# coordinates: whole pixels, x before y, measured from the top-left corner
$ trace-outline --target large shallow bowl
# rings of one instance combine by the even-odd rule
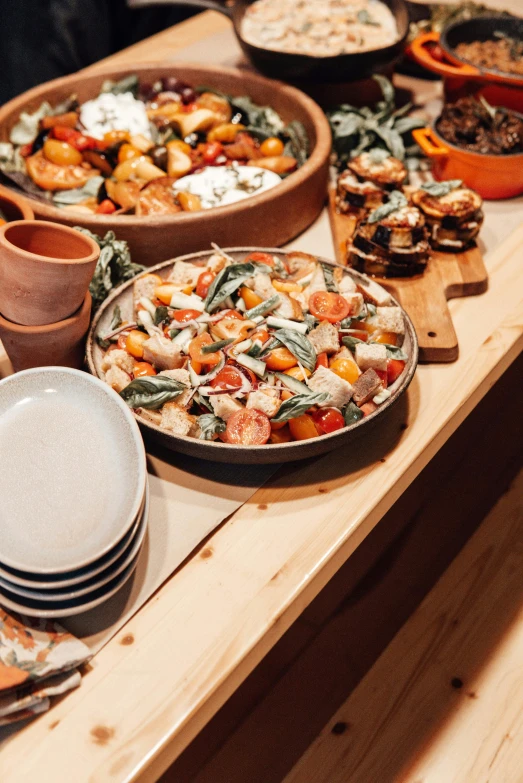
[[[369,428],[386,414],[407,388],[414,374],[418,358],[418,346],[415,330],[407,314],[403,311],[405,323],[405,350],[409,357],[403,374],[390,388],[392,395],[377,411],[346,428],[314,439],[298,442],[247,447],[203,440],[171,434],[136,414],[136,418],[143,432],[163,446],[173,450],[204,459],[233,463],[254,464],[287,462],[323,454],[349,442],[365,428]],[[101,378],[105,376],[101,368],[103,353],[97,342],[97,338],[109,333],[114,306],[119,305],[124,320],[133,321],[133,280],[116,289],[106,301],[93,320],[87,343],[87,359],[91,372]],[[175,260],[180,260],[195,263],[199,261],[204,262],[213,251],[192,254],[158,264],[150,270],[163,278],[168,278]],[[246,247],[242,248],[229,248],[225,251],[238,261],[243,260],[247,253],[259,251],[285,255],[285,251],[273,248]],[[370,280],[365,275],[344,267],[344,271],[357,281],[364,282]],[[339,265],[321,257],[319,260],[334,267]],[[394,298],[390,297],[393,303],[400,306]]]
[[[73,226],[79,225],[101,235],[110,230],[129,243],[134,260],[147,265],[207,246],[213,241],[223,246],[234,244],[240,234],[246,243],[281,245],[300,233],[314,221],[322,209],[326,194],[331,138],[330,128],[325,115],[313,100],[294,88],[245,71],[202,65],[152,63],[131,68],[121,67],[89,74],[81,73],[51,81],[28,91],[0,107],[0,141],[8,140],[10,131],[23,111],[35,111],[44,100],[54,106],[74,93],[81,102],[97,95],[104,80],[116,80],[135,72],[143,82],[153,83],[162,76],[174,75],[195,86],[205,85],[235,96],[248,95],[259,105],[271,105],[285,121],[298,120],[304,124],[310,141],[311,155],[304,165],[274,188],[237,203],[198,212],[182,212],[171,216],[87,215],[57,208],[50,203],[26,196],[37,217]]]
[[[142,440],[135,422],[123,400],[105,384],[81,371],[62,367],[48,367],[26,370],[0,381],[0,452],[5,455],[0,473],[0,493],[3,499],[0,514],[0,561],[9,568],[36,574],[58,574],[85,567],[113,549],[133,525],[142,505],[146,483],[146,459]]]

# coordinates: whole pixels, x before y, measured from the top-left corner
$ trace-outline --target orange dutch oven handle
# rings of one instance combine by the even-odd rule
[[[413,137],[424,153],[431,158],[440,157],[445,157],[449,154],[449,149],[434,133],[431,127],[424,127],[426,128],[416,129],[412,132]]]
[[[410,51],[417,63],[431,71],[443,76],[466,77],[478,77],[480,73],[478,69],[465,63],[457,66],[442,62],[433,57],[430,50],[426,45],[430,43],[439,43],[440,37],[439,33],[435,32],[428,32],[418,36],[410,43]]]

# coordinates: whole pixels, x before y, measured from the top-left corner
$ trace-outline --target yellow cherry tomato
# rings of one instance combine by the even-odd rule
[[[289,427],[292,437],[296,440],[300,440],[311,439],[319,436],[319,434],[315,424],[311,416],[307,414],[304,414],[289,421]]]
[[[335,359],[330,365],[330,370],[343,379],[352,384],[355,383],[361,373],[355,361],[347,357]]]
[[[240,295],[244,302],[248,310],[262,303],[263,299],[257,295],[250,289],[244,286],[240,290]]]
[[[268,355],[265,361],[268,369],[275,371],[284,371],[296,366],[297,364],[297,358],[284,346],[273,349]]]
[[[285,371],[285,374],[290,376],[300,381],[305,381],[305,379],[311,376],[311,372],[306,368],[300,368],[299,366],[295,366]]]
[[[233,143],[237,134],[241,131],[245,129],[245,126],[239,123],[235,124],[231,123],[225,123],[213,128],[208,134],[206,139],[210,142],[217,141],[227,143]]]
[[[144,354],[143,343],[149,339],[149,335],[138,330],[132,330],[127,337],[125,343],[125,349],[130,355],[137,359],[142,359]]]
[[[357,327],[360,331],[361,330],[365,331],[371,334],[379,329],[378,328],[378,327],[370,323],[363,321],[358,321]]]
[[[154,292],[154,296],[161,301],[163,305],[170,305],[171,300],[173,294],[179,289],[173,284],[165,283],[155,288]]]
[[[118,151],[118,162],[122,163],[127,160],[141,157],[144,153],[130,143],[123,143],[120,147]]]
[[[277,429],[273,428],[271,423],[271,435],[269,439],[270,442],[275,444],[282,443],[290,442],[292,439],[291,432],[289,427],[286,423],[282,423],[282,427]]]
[[[50,161],[58,165],[80,165],[83,159],[82,155],[77,149],[66,142],[48,138],[45,142],[43,148],[44,156]]]
[[[124,141],[129,141],[130,135],[128,131],[120,130],[111,130],[104,134],[103,140],[109,145]]]
[[[133,371],[134,378],[153,376],[157,374],[155,368],[148,362],[142,361],[140,362],[135,362],[134,366]]]
[[[303,290],[302,287],[299,283],[276,280],[272,281],[274,287],[277,291],[286,293],[293,292],[300,292]]]
[[[272,137],[267,139],[261,144],[260,149],[261,152],[264,157],[272,157],[282,155],[284,150],[284,145],[280,138]]]
[[[372,339],[373,342],[378,343],[383,343],[396,346],[397,344],[398,335],[394,333],[390,332],[383,332]]]

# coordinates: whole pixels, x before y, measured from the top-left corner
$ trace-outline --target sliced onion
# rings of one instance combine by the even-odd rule
[[[109,340],[116,336],[122,332],[129,329],[130,330],[135,329],[139,326],[136,322],[133,322],[119,327],[106,335],[101,339],[105,340]]]

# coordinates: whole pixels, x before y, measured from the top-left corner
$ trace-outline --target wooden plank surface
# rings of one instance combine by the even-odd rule
[[[516,357],[522,347],[523,313],[519,252],[523,239],[523,226],[486,258],[492,285],[482,297],[449,303],[463,354],[453,366],[420,368],[407,396],[384,424],[378,440],[360,442],[358,449],[285,468],[226,523],[95,658],[78,691],[70,694],[50,711],[15,735],[0,752],[0,779],[15,783],[37,777],[41,781],[69,781],[73,769],[76,782],[155,780],[176,757],[340,567]],[[167,32],[148,54],[153,60],[172,50]],[[199,18],[184,23],[184,35],[196,35]],[[143,55],[144,43],[140,53],[135,49],[130,64]],[[203,15],[206,32],[209,37],[208,15]]]
[[[336,712],[315,742],[285,779],[285,783],[420,783],[520,783],[523,777],[523,545],[523,471],[465,548],[342,707]]]

